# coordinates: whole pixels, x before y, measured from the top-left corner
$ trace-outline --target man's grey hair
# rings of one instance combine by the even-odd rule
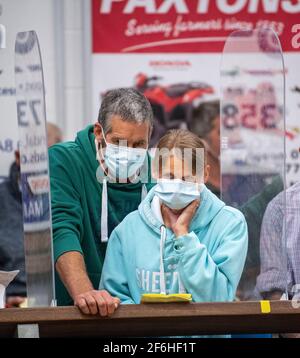
[[[147,98],[141,93],[135,89],[131,88],[121,88],[108,91],[105,95],[102,101],[98,117],[98,121],[101,125],[105,134],[109,132],[111,128],[110,120],[112,116],[119,116],[122,120],[131,122],[142,123],[149,123],[151,129],[153,125],[153,113],[152,108]]]

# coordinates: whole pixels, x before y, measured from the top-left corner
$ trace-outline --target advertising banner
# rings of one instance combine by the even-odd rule
[[[214,1],[204,0],[92,0],[92,34],[93,114],[95,121],[102,95],[111,88],[133,86],[141,90],[151,102],[155,116],[155,128],[151,144],[155,144],[160,136],[169,128],[193,128],[193,109],[203,102],[220,97],[220,63],[225,41],[232,32],[239,29],[250,30],[269,28],[277,33],[284,55],[286,83],[286,114],[287,118],[286,143],[288,181],[290,185],[300,177],[300,155],[298,149],[300,145],[300,76],[298,69],[300,57],[300,3],[296,1],[262,0],[218,0]],[[228,74],[233,79],[247,73],[254,84],[261,78],[261,87],[279,75],[258,62],[255,69],[248,66],[245,60],[232,67]],[[260,31],[259,46],[268,50],[273,48],[272,38],[268,32]],[[243,97],[243,105],[250,107],[254,99],[252,95]],[[250,122],[251,114],[248,109],[247,115]]]

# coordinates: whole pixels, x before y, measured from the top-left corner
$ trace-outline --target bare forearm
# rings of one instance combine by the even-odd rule
[[[61,279],[74,301],[74,305],[78,306],[81,311],[86,314],[98,314],[105,316],[112,314],[116,310],[120,303],[120,299],[111,297],[109,293],[103,290],[95,290],[87,274],[83,256],[78,252],[69,252],[64,254],[57,260],[56,267]]]
[[[88,291],[93,290],[93,286],[87,274],[83,256],[78,252],[68,252],[59,257],[56,263],[56,269],[62,281],[73,299],[78,295],[84,292]]]

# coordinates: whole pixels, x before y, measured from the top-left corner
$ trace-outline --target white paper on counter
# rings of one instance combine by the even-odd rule
[[[5,292],[6,288],[10,283],[16,276],[19,272],[19,270],[14,270],[16,271],[10,271],[8,272],[4,271],[0,271],[0,309],[5,307]]]

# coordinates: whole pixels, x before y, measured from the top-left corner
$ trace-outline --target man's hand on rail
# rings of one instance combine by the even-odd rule
[[[76,306],[85,314],[92,314],[94,315],[99,314],[102,316],[107,316],[112,314],[118,307],[121,301],[117,298],[114,298],[106,291],[95,290],[88,276],[85,265],[84,259],[81,253],[72,251],[65,253],[59,257],[56,263],[56,269],[65,286],[68,290]],[[77,270],[73,270],[75,266]]]
[[[85,314],[90,314],[94,315],[99,314],[102,316],[109,316],[113,314],[120,304],[120,300],[117,298],[111,296],[107,291],[103,290],[100,291],[96,290],[91,290],[80,294],[76,296],[74,300],[74,304],[79,307],[80,310]]]

